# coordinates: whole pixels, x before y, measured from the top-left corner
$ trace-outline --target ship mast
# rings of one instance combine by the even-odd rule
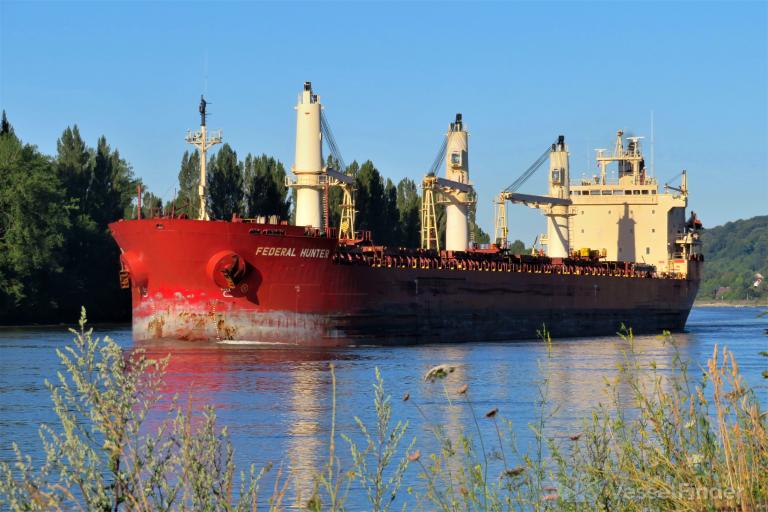
[[[199,109],[201,117],[201,123],[200,130],[187,132],[186,141],[196,147],[200,154],[200,177],[198,190],[200,205],[198,216],[198,220],[210,220],[207,209],[206,192],[206,160],[207,150],[211,147],[222,142],[221,130],[213,132],[209,136],[207,132],[206,121],[206,111],[207,103],[202,94]]]

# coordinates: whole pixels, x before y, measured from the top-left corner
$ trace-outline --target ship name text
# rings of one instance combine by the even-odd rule
[[[268,256],[293,257],[297,257],[296,248],[292,247],[263,247],[261,246],[256,248],[255,255]],[[298,257],[307,258],[319,258],[321,259],[328,258],[330,254],[330,250],[326,249],[310,248],[303,248],[298,252]]]

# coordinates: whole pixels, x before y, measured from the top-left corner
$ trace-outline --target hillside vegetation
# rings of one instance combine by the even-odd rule
[[[756,273],[768,277],[768,215],[727,223],[710,229],[705,229],[702,235],[704,247],[705,261],[703,278],[698,296],[698,300],[758,300],[762,302],[768,301],[768,281],[762,281],[758,286],[754,286]]]

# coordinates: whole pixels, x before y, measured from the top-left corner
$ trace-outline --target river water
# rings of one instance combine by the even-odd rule
[[[368,425],[374,426],[373,392],[374,370],[378,366],[393,400],[395,418],[410,421],[407,438],[416,438],[416,445],[424,454],[436,450],[429,424],[443,424],[448,432],[476,429],[469,407],[446,399],[446,390],[455,398],[454,390],[467,383],[474,410],[481,418],[490,409],[499,408],[499,415],[511,420],[521,449],[529,448],[533,438],[529,425],[538,419],[540,383],[546,379],[548,400],[561,407],[548,423],[546,434],[558,436],[580,431],[580,423],[598,403],[606,403],[605,380],[614,377],[628,344],[617,337],[553,340],[550,348],[540,340],[465,344],[306,350],[253,345],[176,342],[141,343],[152,356],[172,355],[165,383],[167,393],[177,393],[196,407],[214,405],[221,425],[227,425],[234,444],[237,466],[283,464],[285,474],[292,474],[291,489],[299,489],[306,496],[315,470],[327,460],[331,413],[331,363],[335,368],[337,383],[337,430],[359,439],[353,417],[358,416]],[[37,431],[40,423],[55,421],[44,379],[54,379],[59,366],[55,350],[72,339],[65,328],[0,329],[0,460],[10,461],[13,457],[11,443],[15,441],[23,452],[39,462],[43,456]],[[635,348],[644,364],[654,360],[659,368],[669,368],[676,351],[693,365],[704,365],[715,344],[725,345],[734,353],[747,383],[754,387],[761,402],[768,407],[768,382],[760,374],[768,368],[768,359],[758,354],[768,349],[768,317],[759,317],[761,309],[704,307],[693,309],[685,332],[674,336],[676,347],[656,336],[636,336]],[[109,335],[128,351],[135,346],[128,326],[96,326],[97,335]],[[437,384],[424,383],[423,374],[436,364],[448,364],[457,368],[445,381]],[[348,501],[351,510],[366,510],[365,494],[354,486]],[[485,439],[497,439],[493,423],[480,421]],[[348,459],[348,450],[342,440],[337,441],[344,465]],[[416,481],[415,470],[409,470],[408,482]],[[400,399],[406,392],[411,396],[407,403]]]

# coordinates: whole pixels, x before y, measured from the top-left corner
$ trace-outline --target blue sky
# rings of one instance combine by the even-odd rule
[[[198,125],[197,104],[202,91],[211,102],[209,126],[223,129],[224,137],[242,157],[248,152],[272,154],[291,166],[295,125],[293,106],[304,80],[311,80],[321,97],[345,161],[372,159],[385,177],[420,179],[432,162],[448,123],[461,111],[470,132],[470,173],[479,193],[478,218],[487,232],[493,229],[492,196],[514,180],[561,133],[570,145],[572,178],[595,173],[594,148],[611,147],[616,129],[646,136],[646,155],[649,150],[651,110],[655,119],[655,172],[662,182],[685,168],[690,172],[691,205],[709,226],[768,212],[768,2],[563,3],[450,3],[60,2],[14,2],[0,0],[0,102],[21,137],[53,155],[57,138],[67,125],[77,123],[91,146],[103,133],[153,191],[167,198],[173,195],[186,130]],[[530,243],[545,226],[539,213],[517,205],[510,210],[510,236]],[[546,184],[543,173],[531,179],[523,191],[544,193]]]

